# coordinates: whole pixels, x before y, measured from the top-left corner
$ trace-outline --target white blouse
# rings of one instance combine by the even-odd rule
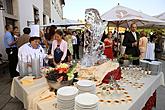
[[[63,57],[62,55],[61,61],[63,61],[65,58],[67,54],[67,42],[63,40],[62,40],[60,44],[60,49],[63,53]],[[52,48],[51,53],[54,57],[54,50],[56,49],[57,45],[57,40],[54,40],[52,43]]]
[[[155,43],[148,42],[146,52],[145,59],[155,60],[155,51],[154,53],[155,47]]]
[[[19,48],[18,53],[19,62],[22,61],[23,62],[27,62],[31,63],[31,59],[34,58],[40,58],[40,67],[44,66],[43,65],[43,60],[46,58],[47,54],[45,54],[45,52],[43,48],[42,48],[40,44],[37,49],[34,49],[31,45],[30,43],[27,43],[23,45]],[[17,67],[17,71],[19,71],[18,68],[18,64]],[[30,69],[29,72],[31,71]]]

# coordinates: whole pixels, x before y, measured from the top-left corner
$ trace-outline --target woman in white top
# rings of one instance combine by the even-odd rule
[[[53,55],[54,59],[53,64],[54,62],[54,66],[55,65],[59,64],[63,62],[67,55],[67,42],[62,39],[62,36],[63,34],[61,30],[56,30],[55,35],[55,39],[52,43],[52,47],[51,54]]]
[[[150,41],[148,42],[146,52],[145,59],[153,61],[151,60],[155,60],[155,42],[154,44],[155,36],[153,35],[150,36]]]

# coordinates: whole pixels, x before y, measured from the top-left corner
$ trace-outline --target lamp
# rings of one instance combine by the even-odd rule
[[[63,8],[65,5],[65,0],[61,0],[61,4]]]
[[[66,4],[62,4],[62,7],[66,6],[64,5]]]
[[[2,1],[0,0],[0,10],[4,10]]]

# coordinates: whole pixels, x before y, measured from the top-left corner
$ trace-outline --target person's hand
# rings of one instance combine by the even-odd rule
[[[48,54],[50,55],[47,55],[48,60],[49,59],[53,59],[53,58],[52,54]]]
[[[61,61],[57,64],[59,65],[63,62]]]
[[[20,37],[16,37],[15,40],[17,42],[19,38]]]
[[[54,60],[53,63],[55,67],[57,64]]]
[[[134,42],[134,46],[138,47],[137,46],[137,42]]]
[[[137,42],[133,42],[135,43],[132,43],[132,47],[136,47],[137,46]]]

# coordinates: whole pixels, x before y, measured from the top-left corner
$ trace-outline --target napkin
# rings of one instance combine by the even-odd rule
[[[50,92],[49,88],[48,90],[44,90],[46,91],[40,93],[39,95],[32,99],[32,110],[39,110],[37,108],[37,104],[42,101],[48,101],[55,98],[55,93],[54,92]]]
[[[26,76],[24,77],[20,80],[20,81],[22,85],[32,85],[34,82],[33,78],[35,77],[31,76]]]
[[[45,100],[55,96],[54,92],[51,92],[48,90],[46,91],[40,95],[40,101],[43,100]]]

